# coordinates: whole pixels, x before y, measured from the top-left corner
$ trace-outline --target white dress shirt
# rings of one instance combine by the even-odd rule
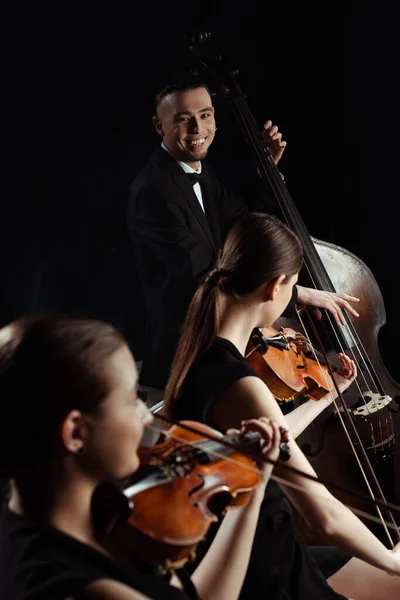
[[[181,161],[175,159],[176,161],[186,173],[195,173],[200,174],[202,169],[201,161],[199,167],[197,171],[192,168],[185,163]],[[195,193],[203,212],[205,212],[202,195],[200,183],[196,182],[193,188]],[[160,146],[166,151],[171,154],[169,150],[165,145],[163,141]]]

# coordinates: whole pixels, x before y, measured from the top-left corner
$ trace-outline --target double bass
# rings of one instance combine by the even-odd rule
[[[189,40],[189,49],[196,71],[201,73],[212,89],[216,88],[232,108],[244,137],[252,152],[257,171],[274,202],[279,216],[297,235],[303,247],[305,270],[308,285],[320,290],[348,294],[360,298],[358,319],[345,314],[346,326],[338,326],[326,313],[320,323],[311,322],[311,334],[322,346],[327,358],[333,361],[338,352],[343,352],[356,362],[359,374],[354,384],[346,391],[345,402],[333,405],[318,418],[319,426],[309,427],[298,440],[317,473],[328,472],[350,490],[368,490],[371,495],[385,498],[382,488],[391,500],[400,501],[400,473],[399,420],[400,386],[389,374],[379,352],[377,337],[386,320],[383,298],[374,276],[361,259],[343,248],[311,237],[266,145],[237,80],[237,72],[226,68],[220,56],[210,52],[210,34],[201,34],[197,38]],[[299,329],[299,322],[286,322],[285,326]],[[337,495],[346,504],[347,498],[342,493]],[[264,211],[270,212],[267,203]]]

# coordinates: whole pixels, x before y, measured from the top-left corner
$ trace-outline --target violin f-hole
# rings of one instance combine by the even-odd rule
[[[200,479],[200,483],[195,487],[189,491],[189,496],[193,495],[195,493],[201,489],[203,486],[204,488],[205,481],[204,476],[201,472],[197,472],[196,474],[199,478]]]

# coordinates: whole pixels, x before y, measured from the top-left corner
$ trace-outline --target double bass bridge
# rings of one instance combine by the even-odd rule
[[[360,398],[357,407],[349,407],[349,411],[353,418],[358,421],[362,420],[370,430],[370,444],[365,448],[375,462],[384,462],[388,459],[393,457],[395,441],[395,433],[393,423],[392,415],[384,411],[393,399],[389,396],[370,391],[366,391]],[[339,410],[343,411],[342,406]]]
[[[370,391],[366,391],[362,396],[363,404],[359,407],[350,409],[350,411],[354,417],[362,416],[367,417],[385,408],[392,400],[391,396],[386,395],[382,395]]]

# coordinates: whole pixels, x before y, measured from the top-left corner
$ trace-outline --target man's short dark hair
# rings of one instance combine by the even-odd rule
[[[183,92],[201,87],[205,88],[211,97],[211,93],[209,88],[202,78],[197,74],[189,73],[185,73],[169,79],[159,89],[155,96],[154,103],[156,112],[159,105],[166,96],[178,92]]]

